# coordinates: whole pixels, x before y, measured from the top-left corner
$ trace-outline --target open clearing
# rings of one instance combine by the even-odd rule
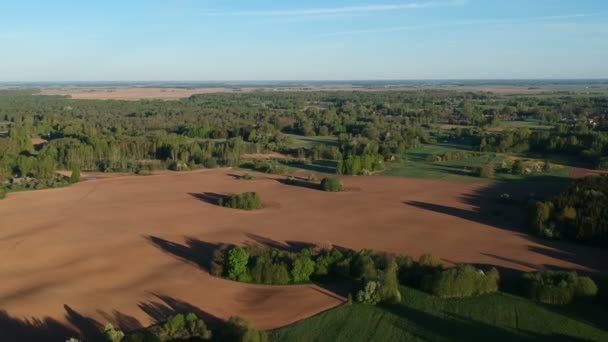
[[[482,204],[493,203],[504,189],[494,184],[457,183],[432,180],[380,177],[344,177],[349,192],[329,193],[280,183],[275,176],[256,174],[257,180],[239,180],[234,169],[217,169],[182,173],[166,173],[144,177],[130,176],[86,181],[68,188],[12,193],[0,203],[0,252],[3,261],[0,265],[0,308],[15,318],[50,318],[73,325],[75,316],[83,315],[103,323],[111,321],[126,329],[149,324],[161,318],[163,312],[193,308],[219,318],[239,315],[263,329],[283,326],[340,304],[344,299],[314,285],[292,286],[262,286],[237,283],[211,277],[200,266],[215,243],[264,244],[307,242],[326,245],[332,244],[356,249],[367,248],[418,256],[424,253],[434,253],[450,263],[492,264],[504,269],[530,270],[546,267],[565,267],[606,275],[608,251],[580,245],[534,239],[519,231],[523,218],[514,206],[504,206],[502,214],[488,214]],[[238,193],[257,190],[268,207],[257,212],[243,212],[216,206],[197,199],[201,193]],[[532,191],[538,182],[506,185],[515,199]]]

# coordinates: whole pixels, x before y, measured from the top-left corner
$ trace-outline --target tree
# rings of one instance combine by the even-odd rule
[[[221,335],[219,340],[223,341],[246,342],[268,342],[268,336],[265,331],[260,331],[254,328],[250,323],[239,317],[233,316],[227,321],[225,325],[221,331]]]
[[[306,255],[299,255],[295,260],[293,264],[292,272],[293,281],[297,283],[309,281],[310,277],[314,272],[315,264],[311,259],[309,255],[305,254]]]
[[[240,280],[246,275],[247,271],[247,266],[249,259],[249,254],[244,248],[238,247],[234,247],[228,251],[228,267],[227,269],[228,277],[233,280]]]
[[[74,166],[72,169],[72,172],[70,178],[70,183],[73,184],[78,183],[80,180],[80,170],[78,167]]]
[[[519,159],[518,159],[513,163],[512,168],[512,173],[517,175],[521,175],[525,174],[525,165],[523,161]]]
[[[322,180],[320,185],[322,190],[324,191],[331,192],[338,192],[343,191],[343,185],[342,183],[339,179],[335,178],[327,177]]]

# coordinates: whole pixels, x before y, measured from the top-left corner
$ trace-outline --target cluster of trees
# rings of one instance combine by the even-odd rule
[[[531,231],[536,235],[557,239],[565,238],[602,246],[608,246],[608,208],[606,204],[608,200],[608,176],[593,176],[574,181],[566,190],[548,201],[538,201],[531,204],[529,218]]]
[[[213,275],[243,282],[280,285],[304,283],[323,280],[328,277],[342,277],[352,280],[358,289],[353,295],[355,301],[366,304],[376,304],[381,302],[394,303],[401,301],[400,284],[411,286],[443,298],[464,298],[498,291],[499,275],[497,269],[491,269],[486,273],[469,265],[463,265],[450,269],[446,269],[440,259],[430,254],[422,255],[417,262],[406,256],[398,256],[382,252],[363,250],[357,252],[347,249],[304,249],[299,252],[290,252],[274,248],[244,247],[222,245],[214,251],[211,269]]]
[[[222,323],[217,329],[213,331],[209,329],[205,322],[192,312],[187,314],[177,314],[169,317],[164,321],[151,326],[126,333],[117,329],[111,324],[107,324],[102,333],[102,339],[106,342],[158,342],[181,341],[207,341],[212,340],[242,342],[268,342],[268,336],[266,332],[257,330],[248,322],[239,317],[233,316],[227,321]],[[72,339],[68,341],[79,341],[76,339]]]
[[[355,252],[351,250],[329,249],[304,249],[298,252],[292,252],[271,248],[227,246],[220,246],[213,254],[211,271],[215,276],[226,277],[233,280],[263,284],[283,285],[288,284],[308,283],[313,279],[319,280],[329,276],[338,276],[347,277],[354,280],[361,285],[361,289],[356,298],[362,302],[372,303],[377,297],[378,301],[397,302],[402,300],[398,289],[398,275],[399,267],[394,256],[388,254],[364,250],[359,252]],[[364,292],[371,286],[375,287],[371,294]]]
[[[475,296],[494,292],[498,291],[500,276],[496,268],[492,268],[486,273],[470,265],[460,265],[460,266],[437,272],[426,276],[422,279],[421,288],[425,291],[441,298],[462,298]]]
[[[569,155],[578,158],[582,161],[591,163],[598,168],[603,168],[608,154],[608,136],[604,133],[590,128],[585,125],[580,125],[572,127],[564,125],[557,125],[553,130],[539,130],[533,131],[528,128],[509,129],[499,133],[480,133],[478,149],[483,152],[510,152],[519,153],[523,152],[550,153]]]
[[[228,195],[227,197],[223,197],[218,200],[218,205],[221,206],[234,209],[249,210],[255,210],[263,208],[263,204],[260,195],[256,192],[244,192],[246,193]]]
[[[553,271],[547,270],[540,272],[535,272],[523,273],[522,278],[525,292],[529,298],[547,304],[563,305],[571,303],[576,298],[593,297],[597,295],[598,291],[598,287],[592,279],[588,277],[578,276],[577,272]]]
[[[356,156],[350,155],[345,159],[340,159],[337,164],[336,169],[337,174],[342,175],[367,175],[375,172],[384,170],[384,157],[379,154],[367,154]]]

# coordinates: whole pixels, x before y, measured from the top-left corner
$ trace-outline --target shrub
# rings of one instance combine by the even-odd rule
[[[1,187],[0,188],[0,200],[5,198],[6,196],[6,189],[5,189]]]
[[[522,160],[518,159],[513,163],[512,168],[511,170],[513,174],[520,175],[524,175],[525,173],[525,164]]]
[[[423,267],[427,267],[436,268],[443,267],[443,263],[440,258],[434,255],[430,254],[425,254],[421,255],[418,261],[418,265]]]
[[[228,255],[227,272],[229,278],[233,280],[238,280],[242,279],[247,272],[247,266],[249,259],[249,253],[244,249],[240,247],[233,247],[228,251]]]
[[[241,179],[246,180],[251,180],[255,179],[251,174],[247,173],[244,174],[244,175],[240,177]]]
[[[476,173],[478,177],[483,178],[493,178],[495,174],[495,169],[493,165],[491,164],[487,164],[483,166],[478,168],[477,167]]]
[[[133,333],[126,337],[123,341],[133,342],[138,341],[159,341],[163,342],[167,341],[186,340],[196,339],[197,340],[207,340],[211,339],[211,332],[207,327],[204,321],[200,319],[193,313],[186,314],[188,315],[178,314],[170,317],[164,322]]]
[[[381,299],[380,294],[380,286],[378,282],[374,281],[368,281],[365,285],[363,289],[358,291],[356,297],[357,302],[365,304],[369,304],[374,305],[380,302]]]
[[[332,192],[339,192],[344,190],[342,182],[338,179],[337,178],[325,177],[321,182],[321,188],[323,191]]]
[[[260,195],[255,192],[247,192],[240,194],[233,194],[224,199],[220,199],[218,203],[221,207],[222,206],[235,209],[248,210],[252,210],[261,209],[263,206]]]
[[[124,334],[121,330],[116,330],[112,324],[110,323],[109,323],[104,327],[103,336],[104,341],[111,342],[120,342],[124,338]]]
[[[206,168],[216,168],[217,166],[217,162],[215,158],[205,158],[207,159],[203,160],[203,166]]]
[[[80,180],[80,172],[79,168],[75,167],[73,167],[69,182],[72,184],[78,183]]]
[[[177,171],[185,171],[189,170],[188,164],[184,162],[178,161],[171,161],[168,167],[170,170]]]
[[[369,280],[377,278],[377,273],[374,261],[369,254],[369,252],[364,250],[356,254],[352,260],[350,264],[351,264],[350,275],[356,279],[362,279]]]
[[[266,332],[257,330],[249,323],[241,318],[232,316],[227,322],[221,331],[221,336],[219,340],[223,341],[246,342],[264,342],[268,341],[268,336]]]
[[[598,292],[598,287],[592,279],[588,277],[578,277],[575,289],[575,297],[595,297]]]
[[[222,243],[218,248],[214,249],[211,262],[210,269],[211,274],[217,277],[221,277],[227,273],[224,266],[227,255],[228,246]]]
[[[380,293],[382,301],[392,304],[401,303],[401,294],[399,290],[399,284],[397,275],[398,273],[398,266],[395,261],[391,260],[386,269],[382,273],[380,277],[380,285],[381,283]]]
[[[428,275],[423,278],[421,284],[421,289],[425,291],[441,298],[464,298],[483,294],[496,292],[498,288],[499,275],[497,269],[492,269],[487,275],[482,271],[470,265],[462,265],[455,268],[441,271],[432,275]]]
[[[570,303],[574,298],[579,296],[592,297],[597,294],[597,287],[593,281],[587,277],[578,277],[577,272],[553,271],[542,271],[540,272],[534,272],[526,273],[522,276],[524,288],[528,296],[532,299],[543,303],[550,304],[562,305]]]

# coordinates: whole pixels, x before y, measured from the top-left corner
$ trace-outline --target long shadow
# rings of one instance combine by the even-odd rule
[[[78,337],[79,333],[75,330],[54,319],[48,317],[44,318],[21,318],[13,317],[3,310],[0,313],[0,341],[9,342],[37,341],[46,342],[65,341],[72,337]]]
[[[203,202],[215,205],[219,205],[220,200],[225,200],[228,196],[224,194],[220,194],[211,192],[204,192],[202,193],[187,193],[191,196]]]
[[[208,243],[194,238],[186,237],[184,245],[153,236],[147,236],[146,239],[151,243],[166,253],[197,266],[203,270],[209,272],[211,267],[211,262],[213,253],[219,246],[218,244]]]
[[[461,196],[462,202],[471,206],[472,211],[434,203],[417,201],[408,201],[404,204],[411,206],[456,217],[501,229],[510,231],[530,241],[527,247],[531,252],[548,256],[554,259],[581,266],[592,270],[589,274],[595,277],[605,277],[608,273],[608,250],[567,241],[557,241],[544,239],[532,236],[528,233],[526,220],[527,216],[526,202],[532,193],[537,198],[549,198],[564,190],[569,185],[571,180],[560,177],[550,176],[535,176],[524,180],[496,182],[479,188],[471,193]],[[536,269],[548,267],[544,265],[533,265],[525,260],[521,260],[514,262],[526,267],[532,266]],[[500,202],[500,196],[505,193],[510,195],[509,203]]]
[[[328,161],[316,161],[310,164],[300,163],[293,163],[295,162],[287,163],[281,162],[281,164],[291,167],[293,167],[305,170],[310,171],[327,174],[336,174],[336,167],[337,163]]]
[[[132,316],[130,316],[116,310],[113,310],[111,314],[103,311],[98,310],[98,313],[104,318],[106,322],[110,322],[116,327],[124,332],[131,331],[143,328],[143,326],[139,320]]]
[[[163,322],[173,315],[182,314],[194,313],[200,318],[204,320],[207,325],[212,328],[220,326],[222,324],[223,320],[191,304],[173,297],[165,295],[153,293],[153,295],[159,300],[157,301],[141,302],[138,304],[139,308],[152,318],[157,323]]]
[[[320,185],[320,184],[313,182],[296,178],[292,178],[294,179],[274,179],[278,182],[282,184],[292,186],[305,188],[315,190],[321,190]]]
[[[103,329],[103,325],[95,320],[91,318],[82,315],[67,305],[64,305],[66,319],[74,326],[79,330],[83,340],[88,341],[104,341],[102,333]]]
[[[421,339],[426,340],[482,341],[490,338],[494,341],[585,341],[573,337],[556,334],[546,335],[524,331],[515,331],[502,328],[478,321],[474,321],[462,316],[449,313],[444,316],[434,315],[402,305],[382,305],[386,310],[422,328],[421,331],[413,331],[412,333],[419,334]],[[411,326],[404,325],[400,328],[410,331]]]
[[[273,248],[285,251],[292,252],[298,252],[304,249],[309,248],[313,248],[317,246],[312,243],[297,241],[285,241],[285,243],[280,242],[269,238],[263,237],[259,235],[247,233],[246,235],[248,239],[253,241],[246,241],[244,245],[263,247]]]

